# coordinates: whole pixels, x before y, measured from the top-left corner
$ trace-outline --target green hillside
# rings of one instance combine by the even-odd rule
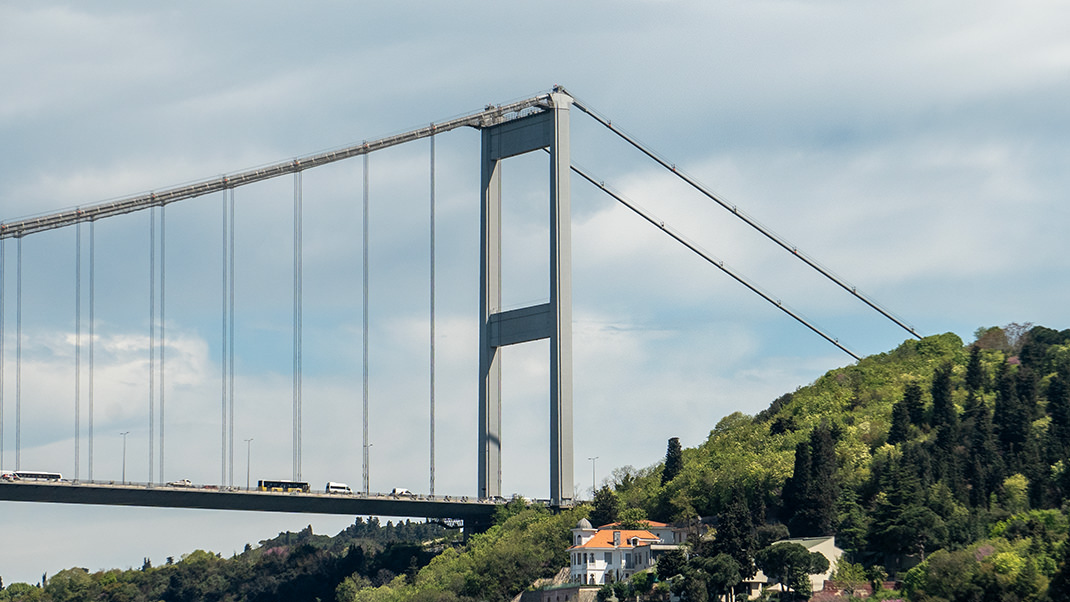
[[[358,523],[334,538],[286,533],[230,559],[199,551],[161,567],[93,573],[74,568],[53,577],[43,588],[17,583],[0,592],[0,600],[172,600],[505,601],[568,564],[569,528],[588,514],[595,524],[638,522],[646,518],[713,526],[704,538],[693,543],[689,559],[679,556],[658,564],[660,583],[655,586],[652,574],[610,587],[619,598],[667,599],[669,589],[690,602],[716,599],[754,571],[775,561],[767,545],[781,538],[833,535],[846,553],[837,578],[850,585],[894,579],[900,589],[875,592],[876,599],[901,598],[915,601],[1066,600],[1070,474],[1070,330],[1014,325],[979,330],[968,346],[952,333],[905,342],[894,350],[827,373],[812,384],[781,396],[755,417],[736,412],[722,419],[698,448],[682,449],[670,439],[665,460],[643,469],[618,468],[611,483],[597,493],[594,505],[557,513],[515,501],[500,511],[494,527],[461,543],[423,526]],[[785,569],[784,575],[804,593],[807,581]]]
[[[755,417],[736,413],[723,418],[700,447],[683,450],[682,463],[668,462],[643,470],[618,470],[612,492],[604,489],[600,497],[615,496],[622,507],[642,508],[651,518],[676,522],[716,516],[720,543],[714,538],[709,553],[727,552],[738,560],[744,574],[761,546],[777,537],[835,535],[851,564],[900,577],[909,600],[1042,600],[1052,579],[1062,580],[1060,569],[1068,522],[1062,510],[1070,493],[1070,331],[1013,326],[978,330],[976,342],[967,346],[953,333],[907,341],[892,352],[868,357],[851,366],[831,371],[814,383],[779,398]]]

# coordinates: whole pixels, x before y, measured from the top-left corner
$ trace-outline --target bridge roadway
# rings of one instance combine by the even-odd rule
[[[348,515],[353,516],[391,516],[462,521],[466,532],[480,532],[491,526],[494,510],[505,501],[477,500],[447,496],[398,496],[379,494],[347,494],[262,492],[229,488],[181,487],[153,485],[63,481],[59,482],[30,481],[0,482],[0,501],[18,501],[75,504],[158,507]]]

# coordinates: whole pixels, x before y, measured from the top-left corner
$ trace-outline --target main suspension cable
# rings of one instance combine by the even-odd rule
[[[608,185],[590,175],[579,167],[572,165],[571,170],[615,199],[629,209],[722,271],[753,292],[758,295],[855,359],[860,360],[861,358],[834,338],[830,336],[784,304],[781,300],[774,297],[749,281],[732,269],[725,265],[723,261],[712,256],[696,244],[674,229],[644,210]]]
[[[842,288],[885,317],[893,322],[917,338],[921,338],[913,326],[907,324],[866,295],[858,291],[856,287],[843,280],[815,260],[738,208],[721,199],[692,177],[613,124],[610,120],[602,116],[573,96],[575,106],[663,167],[724,208],[769,239]]]

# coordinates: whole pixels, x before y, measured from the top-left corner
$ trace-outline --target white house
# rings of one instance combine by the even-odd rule
[[[646,521],[647,529],[622,529],[619,524],[611,524],[595,529],[587,519],[581,519],[572,530],[573,546],[569,549],[571,560],[570,581],[585,585],[600,585],[629,578],[636,572],[652,567],[661,553],[678,547],[686,540],[686,531],[655,521]]]

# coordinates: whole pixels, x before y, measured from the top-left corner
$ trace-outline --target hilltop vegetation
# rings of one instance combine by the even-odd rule
[[[664,464],[641,470],[626,468],[616,471],[612,491],[620,507],[642,508],[651,517],[674,522],[718,517],[718,534],[737,534],[719,550],[735,556],[746,575],[761,544],[781,536],[835,535],[853,565],[901,577],[910,600],[1036,600],[1062,582],[1068,520],[1063,510],[1070,490],[1070,331],[1013,325],[978,330],[976,343],[966,346],[953,333],[908,341],[894,350],[827,373],[813,384],[776,399],[768,409],[753,417],[738,413],[725,417],[698,448],[683,450],[683,464],[667,475]]]
[[[594,523],[636,523],[645,517],[670,522],[711,523],[716,527],[692,548],[691,560],[681,556],[659,566],[660,586],[647,574],[635,585],[615,584],[618,595],[665,596],[670,588],[688,600],[707,600],[773,560],[767,544],[788,536],[834,535],[846,554],[837,578],[851,586],[890,577],[902,585],[894,595],[918,602],[1057,600],[1068,584],[1067,504],[1070,488],[1070,332],[1014,325],[979,330],[970,346],[951,333],[905,342],[894,350],[827,373],[812,384],[782,396],[755,417],[736,413],[722,419],[698,448],[684,449],[670,439],[665,461],[640,469],[621,467],[593,504],[556,514],[515,501],[502,509],[493,528],[462,543],[429,525],[379,525],[359,521],[333,539],[304,532],[281,535],[228,560],[199,550],[163,567],[93,573],[73,568],[53,576],[43,588],[17,583],[0,592],[0,600],[335,600],[345,602],[509,600],[540,577],[549,577],[568,564],[569,529],[589,513]],[[785,570],[783,580],[795,584],[798,577]]]
[[[154,567],[147,558],[140,569],[90,572],[81,568],[70,568],[43,579],[43,584],[15,583],[0,591],[0,601],[80,602],[85,601],[135,602],[140,601],[197,602],[207,600],[243,600],[264,602],[300,600],[334,600],[337,585],[347,580],[376,585],[392,581],[396,576],[415,572],[451,541],[450,533],[439,525],[409,522],[381,525],[375,517],[366,521],[359,517],[352,525],[333,537],[313,534],[310,527],[297,533],[283,533],[228,559],[200,549],[185,555],[178,561],[168,558],[162,566]]]

